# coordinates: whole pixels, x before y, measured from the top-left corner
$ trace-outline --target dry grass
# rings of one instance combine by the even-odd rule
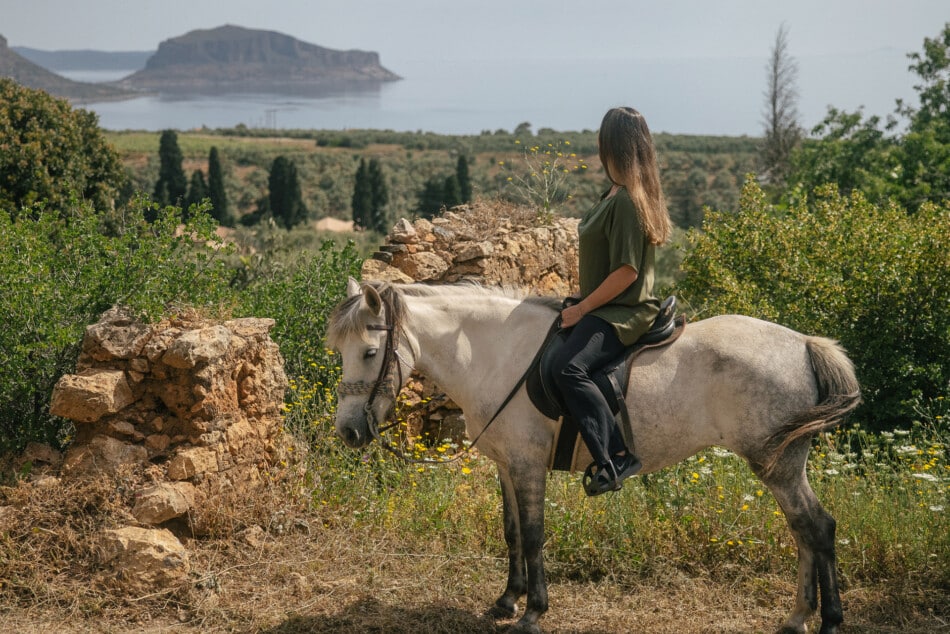
[[[510,622],[493,623],[481,616],[503,587],[507,565],[502,552],[467,552],[447,554],[444,545],[427,543],[415,535],[373,527],[357,530],[353,523],[306,506],[315,486],[300,474],[283,477],[235,510],[213,537],[183,539],[192,553],[192,576],[184,586],[145,596],[127,596],[115,591],[99,571],[95,535],[99,530],[127,522],[128,482],[104,480],[66,484],[55,480],[0,488],[0,505],[16,508],[0,517],[0,632],[244,632],[290,634],[317,632],[456,633],[505,632]],[[772,632],[790,608],[794,592],[793,576],[756,578],[740,566],[689,574],[656,561],[649,575],[631,580],[608,577],[599,581],[575,581],[554,562],[549,568],[551,610],[541,623],[549,633],[654,632],[659,633]],[[848,632],[948,632],[948,589],[921,588],[906,580],[849,587],[843,595]],[[265,529],[256,534],[245,527],[257,525]]]

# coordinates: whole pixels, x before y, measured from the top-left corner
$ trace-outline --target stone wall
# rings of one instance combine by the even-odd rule
[[[130,318],[119,309],[110,310],[86,330],[75,374],[63,376],[53,390],[50,413],[73,420],[77,434],[62,462],[61,478],[115,476],[131,488],[129,515],[132,525],[106,531],[101,536],[103,564],[125,574],[122,583],[133,587],[171,584],[188,574],[188,556],[174,532],[194,535],[208,532],[214,519],[207,510],[226,500],[248,499],[254,492],[277,457],[286,382],[280,351],[268,334],[275,322],[271,319],[244,318],[217,323],[197,318],[182,317],[147,325]]]
[[[472,281],[488,286],[499,286],[522,289],[531,294],[562,297],[577,291],[577,219],[557,218],[541,223],[534,211],[493,202],[459,206],[432,220],[399,220],[386,240],[372,258],[365,261],[362,270],[362,279],[409,283],[448,283]],[[448,438],[458,441],[464,438],[464,414],[434,384],[414,374],[400,396],[410,435],[427,435],[432,442]]]

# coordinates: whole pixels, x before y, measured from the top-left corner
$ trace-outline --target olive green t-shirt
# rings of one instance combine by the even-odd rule
[[[607,194],[586,214],[579,225],[579,276],[581,297],[586,297],[596,289],[608,275],[623,265],[629,265],[638,272],[637,280],[616,297],[590,313],[610,323],[624,345],[631,345],[650,328],[659,311],[660,302],[653,295],[655,248],[647,239],[634,204],[625,188],[620,188],[613,197],[607,198]]]

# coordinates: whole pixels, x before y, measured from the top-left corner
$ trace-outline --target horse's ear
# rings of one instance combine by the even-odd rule
[[[349,277],[347,283],[346,294],[347,298],[357,296],[361,291],[360,285],[353,277]]]
[[[376,289],[372,286],[368,285],[362,285],[362,291],[365,305],[375,316],[379,316],[382,311],[382,300]]]

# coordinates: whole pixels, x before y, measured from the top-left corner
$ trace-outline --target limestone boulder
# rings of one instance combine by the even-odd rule
[[[135,493],[136,501],[131,514],[141,523],[154,526],[184,515],[195,505],[195,488],[190,482],[176,482],[174,483],[160,483],[146,487]]]
[[[117,413],[135,401],[134,396],[123,371],[118,369],[98,368],[90,368],[78,374],[63,375],[54,387],[50,407],[50,414],[64,417],[82,423],[96,422],[104,416]]]
[[[104,530],[100,538],[101,561],[108,580],[130,594],[154,593],[157,589],[173,587],[187,581],[190,568],[188,552],[174,534],[165,529],[147,529],[135,527]]]

